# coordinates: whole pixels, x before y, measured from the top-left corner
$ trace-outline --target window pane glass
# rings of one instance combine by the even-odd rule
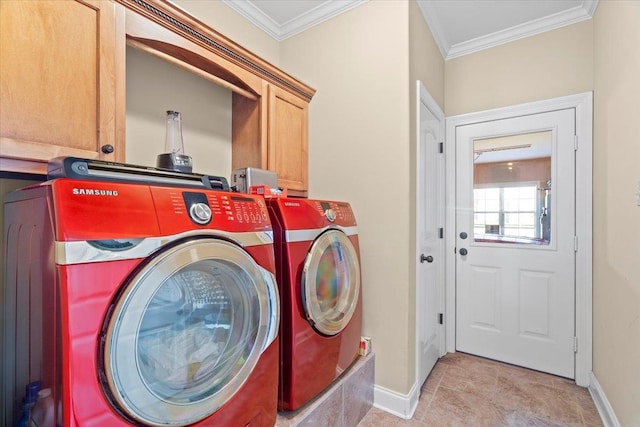
[[[519,210],[519,203],[517,199],[513,198],[511,199],[505,199],[504,202],[504,209],[505,211],[514,212]]]
[[[534,199],[521,199],[519,202],[519,208],[518,210],[522,211],[526,211],[535,212],[536,210],[536,200]]]
[[[498,188],[489,188],[485,190],[485,198],[490,199],[498,200],[500,197],[500,189]]]
[[[492,224],[499,225],[500,223],[499,218],[499,214],[497,213],[487,213],[485,217],[486,218],[485,223],[486,224]]]
[[[499,212],[500,210],[500,203],[499,199],[491,199],[486,201],[486,210],[489,211]]]
[[[504,215],[504,222],[505,228],[511,228],[516,227],[518,226],[519,216],[517,213],[510,213]]]
[[[551,197],[552,131],[478,140],[474,140],[474,237],[476,241],[503,243],[512,243],[546,245],[550,243],[552,214],[550,205]]]
[[[504,197],[505,199],[509,199],[517,201],[519,198],[519,192],[520,188],[518,187],[506,187],[508,188],[504,188]]]
[[[534,226],[535,221],[534,214],[532,213],[520,213],[519,216],[519,224],[522,226],[527,226],[533,228]]]

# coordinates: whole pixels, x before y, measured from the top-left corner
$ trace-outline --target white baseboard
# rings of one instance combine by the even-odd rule
[[[589,390],[605,427],[621,427],[621,426],[603,390],[592,371],[590,374],[590,381]]]
[[[374,401],[373,406],[384,411],[404,419],[411,419],[417,406],[419,398],[420,390],[415,382],[410,391],[407,395],[402,394],[377,385],[374,386]]]

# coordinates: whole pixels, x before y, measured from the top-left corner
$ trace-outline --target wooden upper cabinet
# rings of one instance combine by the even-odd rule
[[[124,84],[124,43],[119,47],[116,40],[117,26],[116,5],[109,1],[85,0],[41,0],[37,1],[3,1],[0,10],[0,164],[1,170],[35,173],[46,173],[46,163],[51,158],[64,155],[119,161],[124,161],[123,136],[124,125],[117,120],[117,110],[124,107],[124,94],[118,94],[118,84]]]
[[[308,191],[308,102],[276,86],[264,82],[259,99],[250,99],[234,93],[232,105],[233,110],[232,119],[232,168],[252,167],[270,170],[277,173],[279,187],[286,188],[290,196],[307,197]]]
[[[267,169],[276,171],[278,175],[279,186],[287,188],[292,195],[306,196],[308,188],[308,103],[293,95],[273,85],[269,85],[268,98],[268,154]]]

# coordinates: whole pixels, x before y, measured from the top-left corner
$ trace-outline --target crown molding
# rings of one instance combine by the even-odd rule
[[[443,31],[438,25],[434,8],[430,0],[417,0],[420,9],[431,31],[444,59],[448,60],[494,47],[520,39],[539,34],[593,18],[599,0],[584,0],[582,5],[554,14],[500,31],[464,42],[452,45],[447,41]]]
[[[446,58],[451,45],[447,40],[444,32],[437,18],[437,13],[432,1],[424,0],[417,0],[417,3],[422,15],[428,26],[440,51],[443,58]]]
[[[591,19],[595,10],[597,4],[597,0],[590,0],[583,2],[582,6],[577,7],[541,18],[484,36],[451,46],[445,58],[447,60],[484,50],[514,41],[520,39],[539,34],[573,24],[586,20]]]
[[[369,0],[342,0],[326,1],[313,9],[291,20],[280,25],[272,19],[250,1],[222,0],[222,2],[237,12],[245,18],[264,31],[273,38],[278,41],[282,41],[286,39],[358,6]]]

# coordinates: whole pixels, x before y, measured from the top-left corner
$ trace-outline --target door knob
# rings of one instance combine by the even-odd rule
[[[459,236],[460,236],[461,239],[466,239],[468,236],[469,235],[465,232],[461,232]]]
[[[461,248],[459,251],[460,255],[465,256],[468,254],[468,250],[465,248]]]
[[[426,261],[429,263],[433,262],[433,257],[431,255],[427,256],[426,256],[423,254],[421,254],[420,258],[420,262],[423,263]]]

